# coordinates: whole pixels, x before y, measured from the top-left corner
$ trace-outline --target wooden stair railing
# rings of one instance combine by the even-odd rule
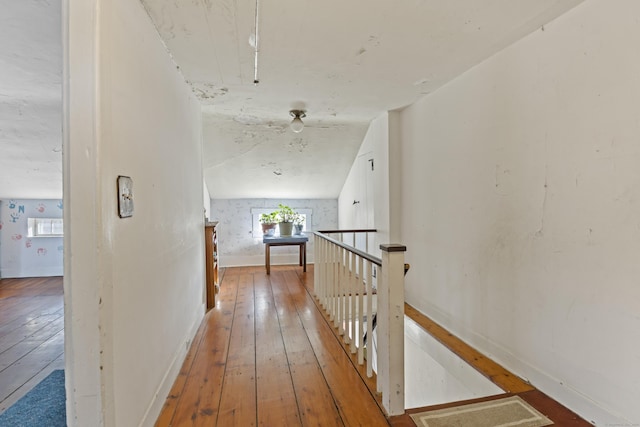
[[[352,353],[357,355],[358,364],[366,364],[367,376],[373,377],[373,357],[377,363],[377,390],[382,393],[382,405],[390,416],[404,413],[404,276],[405,272],[404,255],[406,247],[402,245],[379,245],[383,256],[379,258],[345,243],[345,234],[352,234],[352,241],[355,245],[357,233],[370,233],[376,230],[332,230],[315,232],[314,279],[315,296]],[[375,349],[365,342],[366,337],[373,337],[374,319],[377,325],[376,335],[378,343]],[[367,237],[365,247],[369,247]],[[338,238],[330,237],[335,234]]]

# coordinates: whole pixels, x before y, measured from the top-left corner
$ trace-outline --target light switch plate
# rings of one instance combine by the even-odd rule
[[[132,179],[127,176],[118,176],[117,180],[118,194],[118,213],[121,218],[130,217],[133,215],[134,207],[133,200]]]

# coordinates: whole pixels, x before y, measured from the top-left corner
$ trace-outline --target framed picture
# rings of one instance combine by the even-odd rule
[[[118,202],[118,213],[121,218],[130,217],[133,215],[134,207],[133,200],[132,179],[127,176],[118,176],[117,180]]]

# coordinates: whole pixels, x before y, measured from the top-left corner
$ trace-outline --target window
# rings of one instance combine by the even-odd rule
[[[268,214],[279,209],[276,207],[272,208],[251,208],[252,222],[252,236],[257,239],[262,239],[263,234],[260,222],[259,223],[260,214]],[[311,231],[312,219],[312,209],[305,209],[293,208],[294,210],[305,218],[303,225],[303,232]]]
[[[28,237],[63,237],[63,218],[28,218]]]

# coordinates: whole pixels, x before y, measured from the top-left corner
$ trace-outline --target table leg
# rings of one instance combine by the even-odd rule
[[[306,272],[306,242],[302,245],[303,263],[303,272]]]
[[[270,273],[270,246],[271,245],[267,244],[265,246],[265,262],[266,272],[268,276]]]
[[[303,264],[303,244],[302,242],[299,246],[299,265],[302,266]]]

